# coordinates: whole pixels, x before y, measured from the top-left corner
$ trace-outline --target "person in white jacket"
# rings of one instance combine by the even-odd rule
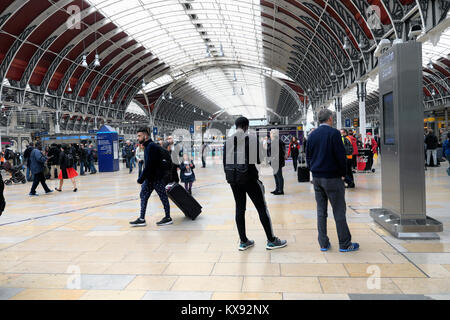
[[[136,160],[138,163],[138,172],[139,170],[138,176],[140,177],[141,174],[143,169],[144,163],[144,148],[142,145],[138,145],[140,146],[136,149],[136,154],[135,156]]]

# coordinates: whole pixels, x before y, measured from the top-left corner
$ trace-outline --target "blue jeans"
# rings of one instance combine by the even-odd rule
[[[126,158],[128,169],[129,167],[129,172],[131,173],[133,169],[132,160],[134,158]]]
[[[84,170],[85,166],[84,161],[81,160],[80,163],[80,175],[84,175],[85,174]]]
[[[33,175],[30,169],[31,168],[27,166],[26,171],[26,177],[28,182],[33,181]]]
[[[77,170],[77,163],[75,160],[74,163],[73,167],[76,172]]]
[[[131,163],[134,168],[136,168],[136,161],[135,157],[132,157],[131,159]]]
[[[89,162],[90,172],[92,173],[96,173],[97,171],[95,167],[95,163],[93,159],[92,161]]]

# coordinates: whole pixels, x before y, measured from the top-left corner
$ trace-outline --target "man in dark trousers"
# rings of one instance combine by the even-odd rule
[[[344,181],[348,184],[345,188],[355,188],[354,178],[352,170],[352,157],[354,150],[351,140],[348,135],[348,131],[344,128],[340,130],[345,151],[346,151],[346,177]]]
[[[144,152],[144,169],[141,175],[138,179],[137,182],[142,185],[140,194],[141,204],[141,209],[140,216],[137,220],[130,222],[130,226],[146,226],[145,216],[148,200],[155,189],[164,207],[165,212],[165,216],[161,221],[157,222],[158,226],[168,225],[173,223],[170,214],[170,206],[165,187],[164,176],[165,172],[161,169],[162,160],[161,149],[162,147],[152,141],[147,128],[139,128],[137,136],[139,144],[143,145],[145,149]]]
[[[87,151],[85,148],[84,144],[80,144],[80,176],[85,175],[85,169],[87,161]]]
[[[346,176],[346,154],[340,132],[336,129],[332,128],[333,123],[332,112],[327,109],[321,109],[318,114],[319,127],[309,136],[306,155],[307,155],[307,163],[313,177],[313,182],[317,207],[318,231],[318,239],[321,251],[326,251],[330,249],[330,243],[327,234],[327,215],[328,199],[332,207],[338,235],[340,251],[345,252],[358,250],[360,244],[351,242],[351,236],[346,219],[346,213],[345,190],[343,178]]]
[[[282,169],[285,165],[285,144],[279,137],[279,132],[277,129],[273,129],[270,133],[271,140],[270,147],[271,166],[273,170],[276,187],[274,191],[270,192],[275,195],[284,195],[284,180],[283,176]],[[275,150],[278,146],[278,151]]]
[[[425,143],[427,148],[426,152],[427,158],[427,166],[431,166],[430,165],[431,156],[433,156],[433,166],[435,167],[439,166],[437,159],[438,140],[432,129],[429,129],[427,135],[425,139]]]
[[[127,163],[129,169],[129,173],[131,174],[133,169],[132,159],[134,156],[135,150],[133,144],[129,141],[131,140],[127,140],[126,143],[126,145],[124,147],[124,152]]]
[[[204,142],[203,141],[201,148],[201,156],[202,164],[202,168],[205,168],[206,166],[207,147],[207,144]]]
[[[28,146],[24,152],[24,162],[25,162],[27,167],[26,172],[26,178],[29,182],[33,180],[33,176],[31,172],[31,153],[34,148],[34,144],[32,141]]]
[[[259,156],[257,138],[246,134],[249,126],[249,120],[244,117],[239,117],[235,122],[237,132],[228,138],[224,146],[223,161],[226,178],[232,190],[235,199],[236,207],[236,222],[240,240],[239,250],[242,251],[254,246],[254,241],[247,238],[245,224],[246,198],[248,194],[256,208],[267,237],[267,242],[266,249],[270,250],[284,247],[288,244],[286,240],[281,240],[274,236],[270,217],[264,195],[264,187],[258,176],[258,171],[255,164],[259,162]],[[251,144],[252,150],[249,149]]]
[[[47,185],[45,181],[44,171],[44,167],[46,160],[47,162],[47,157],[44,156],[42,152],[42,146],[41,142],[37,142],[36,147],[31,153],[30,159],[31,161],[31,170],[34,177],[32,186],[29,195],[32,196],[38,196],[36,189],[39,183],[41,183],[46,193],[47,194],[53,192]]]
[[[165,178],[165,181],[166,185],[174,182],[178,184],[180,180],[178,175],[178,171],[177,171],[179,166],[177,165],[179,162],[179,157],[174,153],[172,153],[172,149],[173,145],[169,144],[171,143],[167,141],[165,143],[164,141],[162,148],[163,148],[169,152],[172,160],[176,160],[172,162],[172,166],[171,170],[167,174]]]

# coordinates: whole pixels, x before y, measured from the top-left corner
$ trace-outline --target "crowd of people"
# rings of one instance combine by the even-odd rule
[[[317,207],[318,242],[321,251],[328,251],[331,245],[327,232],[328,202],[332,206],[339,242],[339,251],[344,252],[359,250],[359,244],[353,241],[346,219],[345,188],[355,188],[354,172],[357,167],[357,158],[362,148],[368,151],[367,163],[371,168],[374,155],[379,154],[379,138],[368,132],[364,140],[351,130],[344,129],[338,130],[333,128],[332,112],[327,109],[321,109],[318,114],[319,126],[309,132],[308,138],[301,142],[294,136],[287,147],[279,136],[278,130],[271,130],[269,135],[255,141],[256,148],[265,148],[263,154],[257,149],[255,160],[250,154],[254,145],[248,132],[249,120],[241,116],[235,122],[236,132],[226,140],[223,149],[223,166],[226,180],[229,185],[236,204],[235,220],[240,241],[238,249],[242,251],[251,248],[256,243],[247,237],[245,223],[246,202],[247,194],[254,205],[267,238],[266,249],[271,250],[285,247],[288,242],[277,237],[274,233],[265,195],[264,185],[259,178],[259,174],[256,164],[265,163],[272,167],[275,184],[274,195],[284,195],[283,168],[287,159],[292,158],[294,171],[299,170],[298,163],[305,163],[312,174],[312,181]],[[166,185],[182,182],[187,193],[192,195],[192,186],[196,179],[194,162],[190,152],[183,152],[183,147],[177,147],[171,135],[165,140],[159,137],[154,143],[147,128],[140,128],[137,133],[137,144],[127,140],[121,153],[131,174],[137,163],[138,171],[137,183],[141,184],[140,199],[140,216],[135,220],[130,222],[131,227],[146,226],[145,218],[148,201],[153,191],[157,193],[163,205],[165,216],[155,224],[159,226],[173,224]],[[61,192],[65,180],[70,179],[75,193],[78,189],[75,178],[79,175],[93,174],[97,172],[95,165],[97,154],[92,144],[50,145],[43,149],[40,141],[29,145],[23,155],[27,170],[26,175],[28,181],[33,181],[29,196],[37,196],[36,189],[40,183],[46,193],[54,192],[46,184],[46,179],[59,179],[59,186],[54,190]],[[430,128],[424,137],[426,161],[427,166],[439,165],[436,149],[438,148],[439,140]],[[445,139],[442,138],[443,156],[450,160],[450,133],[447,133]],[[4,183],[0,180],[0,216],[4,209],[5,205],[3,194]],[[205,157],[207,146],[204,142],[201,147],[202,155],[202,168],[206,165]],[[5,162],[15,161],[7,147],[3,155],[9,154]],[[244,148],[237,148],[237,141],[244,141]]]
[[[26,179],[33,182],[29,195],[32,196],[38,196],[36,189],[40,183],[47,194],[53,192],[46,184],[46,180],[51,179],[59,179],[59,188],[54,189],[60,193],[65,179],[70,179],[73,185],[73,191],[76,192],[78,191],[75,178],[78,174],[78,167],[80,172],[79,175],[84,176],[88,171],[91,174],[96,174],[97,170],[95,166],[97,159],[97,152],[92,144],[87,145],[83,144],[64,144],[62,145],[52,144],[43,148],[41,141],[29,144],[23,154],[26,167]]]

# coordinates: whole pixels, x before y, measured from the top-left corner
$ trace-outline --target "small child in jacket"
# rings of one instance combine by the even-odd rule
[[[190,195],[191,193],[192,195],[192,185],[195,180],[195,175],[193,170],[195,166],[192,160],[190,160],[188,154],[184,154],[183,156],[183,160],[180,165],[180,178],[181,182],[184,182],[186,191],[188,191]]]

